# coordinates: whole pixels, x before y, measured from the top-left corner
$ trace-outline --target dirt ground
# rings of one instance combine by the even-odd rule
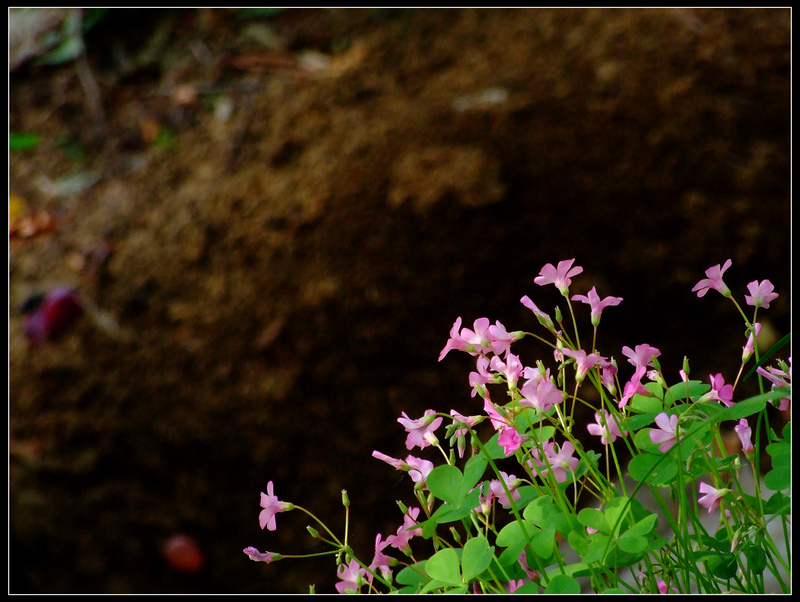
[[[241,551],[246,546],[283,553],[319,551],[299,513],[280,514],[275,533],[258,529],[259,494],[271,479],[278,498],[305,506],[342,531],[341,489],[347,489],[353,505],[352,543],[369,559],[376,532],[393,533],[402,521],[394,500],[410,498],[409,481],[370,455],[375,448],[395,457],[406,455],[398,414],[421,415],[426,408],[478,413],[468,388],[469,358],[455,353],[436,363],[455,318],[500,320],[510,329],[536,329],[535,319],[518,301],[525,294],[549,312],[559,299],[532,281],[544,264],[574,257],[586,272],[574,280],[573,292],[621,296],[625,302],[602,315],[599,350],[620,359],[620,346],[647,343],[661,348],[663,369],[675,377],[686,354],[698,379],[720,371],[731,381],[738,370],[744,327],[731,304],[713,293],[699,300],[690,290],[710,265],[734,260],[725,280],[741,301],[747,282],[770,278],[780,296],[761,317],[778,338],[790,328],[790,10],[286,10],[267,18],[245,19],[231,10],[113,11],[85,37],[95,95],[76,62],[48,68],[27,62],[10,74],[10,130],[40,134],[38,147],[10,155],[10,192],[28,213],[46,211],[55,226],[9,242],[10,591],[44,593],[293,593],[334,591],[333,558],[254,564]],[[115,335],[84,319],[61,338],[35,348],[27,344],[20,306],[28,295],[60,283],[74,285],[120,325]],[[202,570],[182,574],[164,562],[164,540],[181,532],[195,539],[206,560]]]

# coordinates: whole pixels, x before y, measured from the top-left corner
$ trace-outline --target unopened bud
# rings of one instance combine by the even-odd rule
[[[688,356],[684,356],[683,363],[682,367],[684,375],[688,378],[690,371]]]
[[[350,504],[350,501],[346,490],[342,489],[342,500],[343,506],[347,508]]]
[[[556,322],[560,324],[562,320],[563,317],[561,312],[560,307],[556,306],[555,310],[555,314]]]
[[[317,538],[319,537],[319,532],[314,528],[309,525],[306,528],[312,537]]]
[[[459,543],[461,542],[461,537],[456,528],[451,526],[450,529],[451,534],[456,542]]]
[[[402,501],[398,500],[396,502],[402,513],[404,515],[408,514],[409,511],[407,506],[404,505]]]
[[[439,441],[435,434],[429,431],[424,434],[424,439],[429,443],[434,446],[438,446],[439,445]]]

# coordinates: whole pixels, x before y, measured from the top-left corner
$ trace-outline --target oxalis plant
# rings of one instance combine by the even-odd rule
[[[769,280],[751,282],[743,301],[753,309],[750,318],[722,279],[732,260],[710,268],[692,290],[701,298],[711,289],[730,299],[745,323],[740,370],[731,384],[721,374],[709,375],[709,381],[691,380],[687,358],[677,376],[662,374],[658,359],[661,351],[647,344],[622,348],[623,365],[597,352],[597,332],[603,311],[622,302],[617,296],[601,298],[594,287],[585,295],[570,295],[571,279],[584,271],[572,259],[544,266],[534,283],[555,286],[564,298],[569,320],[558,306],[552,319],[526,296],[520,302],[534,313],[545,333],[509,332],[500,322],[481,317],[470,330],[457,318],[438,360],[455,350],[473,355],[477,367],[469,376],[473,398],[480,397],[483,413],[465,415],[427,410],[421,418],[400,417],[408,450],[434,448],[441,452],[441,464],[412,455],[400,460],[374,450],[372,456],[411,476],[417,505],[410,507],[398,501],[404,520],[393,535],[377,534],[371,560],[362,560],[349,544],[350,501],[342,491],[345,519],[342,538],[306,508],[278,499],[270,481],[261,497],[260,528],[275,531],[277,513],[300,510],[314,521],[306,530],[332,549],[313,554],[288,555],[247,548],[243,552],[258,562],[329,554],[335,557],[338,592],[398,593],[691,593],[791,591],[791,508],[790,421],[778,434],[768,420],[767,405],[790,409],[791,358],[765,368],[774,353],[789,341],[788,335],[762,357],[759,352],[758,312],[777,297]],[[552,347],[552,357],[527,364],[511,350],[513,343],[530,336]],[[575,302],[589,305],[592,339],[588,346],[579,339]],[[754,375],[761,394],[736,401],[736,385]],[[580,427],[574,418],[578,404],[593,410],[595,422]],[[723,438],[733,424],[742,452],[727,453]],[[584,429],[605,448],[602,454],[583,447]],[[436,434],[444,424],[447,446]],[[479,407],[476,399],[467,406],[472,413]]]

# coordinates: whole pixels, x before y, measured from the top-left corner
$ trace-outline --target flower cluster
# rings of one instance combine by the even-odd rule
[[[450,351],[463,351],[475,357],[475,370],[468,375],[473,397],[482,398],[472,415],[428,409],[418,418],[400,415],[407,450],[416,454],[430,448],[445,459],[440,465],[412,454],[401,460],[375,450],[372,456],[410,475],[418,504],[410,508],[398,501],[404,521],[388,538],[377,534],[371,563],[362,562],[348,544],[348,532],[342,541],[308,510],[277,499],[271,481],[261,497],[261,529],[276,530],[276,513],[297,509],[307,513],[324,531],[308,526],[311,535],[331,546],[337,560],[337,592],[488,593],[579,593],[581,588],[610,593],[763,590],[766,568],[784,590],[789,569],[774,543],[763,534],[766,521],[787,518],[789,444],[787,428],[780,437],[765,420],[768,402],[785,411],[790,405],[791,359],[774,367],[756,367],[762,394],[736,402],[735,392],[746,363],[759,353],[760,324],[746,316],[722,277],[733,261],[711,267],[692,290],[701,298],[711,289],[732,300],[748,325],[740,372],[731,383],[721,373],[709,374],[708,381],[691,380],[688,359],[671,387],[659,364],[660,350],[646,342],[621,348],[622,366],[595,346],[603,310],[621,305],[622,297],[601,297],[593,286],[587,295],[569,295],[572,278],[584,272],[572,259],[544,266],[534,282],[541,286],[554,285],[567,302],[572,329],[565,326],[560,308],[552,319],[525,296],[521,299],[551,338],[506,329],[502,322],[479,318],[467,329],[457,317],[438,359],[442,361]],[[775,493],[766,501],[744,490],[739,482],[740,458],[719,453],[726,422],[731,423],[752,472],[759,474],[761,442],[753,440],[752,420],[766,427],[774,470],[765,476],[763,486]],[[550,346],[552,361],[525,362],[511,347],[528,336]],[[745,302],[757,311],[777,298],[771,282],[750,282]],[[572,300],[589,305],[589,320],[594,334],[590,348],[581,347]],[[287,557],[249,547],[243,552],[254,561],[270,562]],[[661,517],[634,499],[638,491],[647,491],[657,499]],[[431,540],[435,552],[428,558],[416,559],[414,549],[419,540]],[[717,518],[717,530],[712,535],[698,518],[698,506]],[[594,422],[583,426],[574,418],[577,405],[593,410]],[[599,454],[584,447],[581,430],[596,438],[606,453]],[[631,461],[623,472],[620,449],[625,448]],[[660,520],[673,537],[668,541],[656,527]],[[568,565],[566,547],[581,560]],[[620,577],[622,567],[630,567],[627,580]],[[343,502],[349,518],[349,500],[343,491]],[[594,388],[592,397],[583,393],[586,386]],[[627,490],[626,478],[637,485]],[[772,386],[764,392],[764,379]]]

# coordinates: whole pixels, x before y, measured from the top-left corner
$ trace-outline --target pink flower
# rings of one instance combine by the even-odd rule
[[[498,439],[498,444],[503,447],[505,456],[509,456],[515,453],[521,446],[525,439],[522,435],[519,434],[514,427],[509,426],[501,429]]]
[[[627,357],[629,362],[637,369],[644,366],[651,366],[655,367],[653,363],[654,359],[661,354],[660,350],[647,344],[636,345],[635,350],[633,350],[627,346],[622,346],[622,353]]]
[[[438,361],[441,361],[447,354],[450,350],[471,351],[469,345],[464,341],[459,332],[462,321],[462,317],[458,317],[452,327],[450,333],[450,337],[445,346],[440,353]]]
[[[785,369],[774,367],[768,367],[766,370],[761,367],[757,368],[756,372],[761,376],[768,379],[772,384],[772,389],[779,388],[791,388],[791,356],[788,359],[788,365],[783,365]],[[786,397],[779,400],[779,410],[783,412],[789,408],[790,402],[790,397]]]
[[[538,321],[549,330],[554,331],[554,324],[549,315],[541,311],[532,301],[528,296],[523,296],[520,300],[522,304],[536,315]]]
[[[530,580],[535,583],[538,583],[540,579],[539,573],[535,570],[530,568],[527,562],[527,558],[524,550],[517,559],[523,571]]]
[[[580,384],[584,379],[589,370],[594,366],[601,363],[605,359],[599,355],[594,353],[587,355],[585,351],[581,350],[573,350],[565,348],[561,351],[566,355],[574,359],[576,362],[577,373],[575,378],[577,383]]]
[[[542,268],[539,276],[534,279],[535,283],[541,286],[548,284],[554,284],[564,297],[568,297],[568,288],[571,283],[571,277],[575,276],[583,272],[583,268],[579,266],[571,267],[575,259],[560,261],[557,268],[549,263]]]
[[[518,379],[524,367],[517,356],[509,352],[506,356],[506,361],[504,362],[497,356],[492,357],[490,364],[491,369],[496,372],[504,375],[508,384],[510,389],[516,389]]]
[[[701,482],[699,486],[699,494],[706,494],[701,497],[698,497],[698,503],[702,506],[708,509],[708,513],[711,514],[719,506],[721,498],[731,490],[727,489],[717,489],[703,482]]]
[[[280,559],[282,555],[269,552],[263,552],[258,551],[255,547],[246,547],[243,551],[253,561],[269,563]]]
[[[521,579],[517,580],[511,580],[508,585],[508,593],[513,593],[519,588],[523,585],[523,581],[524,580]]]
[[[438,440],[433,432],[438,428],[442,421],[442,417],[435,417],[435,411],[431,409],[427,410],[422,418],[415,420],[411,420],[404,411],[397,420],[405,429],[408,433],[406,441],[406,446],[409,451],[416,446],[422,449],[430,445],[436,445]]]
[[[661,413],[655,417],[655,422],[659,429],[652,429],[650,432],[651,441],[655,444],[661,444],[658,451],[666,452],[677,444],[677,438],[678,416],[674,415],[670,416],[666,413]]]
[[[601,437],[601,443],[604,445],[614,442],[619,436],[623,436],[626,432],[621,430],[618,424],[613,416],[604,409],[599,413],[595,413],[596,423],[587,425],[587,429],[590,434]]]
[[[415,536],[422,534],[422,529],[417,526],[416,519],[420,511],[419,507],[414,507],[408,509],[408,514],[404,515],[404,524],[397,530],[397,534],[388,536],[386,540],[389,545],[407,554],[410,554],[410,540]]]
[[[753,326],[754,328],[754,332],[751,331],[746,344],[743,348],[742,358],[742,362],[746,363],[752,355],[755,349],[755,342],[760,335],[761,329],[761,324],[756,322]]]
[[[453,419],[453,425],[464,425],[454,433],[457,436],[466,435],[468,431],[467,427],[472,427],[481,422],[484,418],[480,416],[465,416],[456,411],[451,408],[450,414]]]
[[[552,406],[563,402],[563,397],[561,391],[557,389],[554,383],[548,379],[543,377],[527,380],[519,390],[523,398],[519,404],[532,406],[541,412],[548,412]]]
[[[409,467],[408,473],[413,482],[425,484],[427,477],[433,469],[434,465],[431,461],[418,458],[410,455],[405,459]]]
[[[501,382],[500,376],[492,373],[488,371],[490,360],[484,356],[478,356],[476,364],[477,372],[471,372],[469,376],[469,383],[472,387],[472,391],[471,396],[473,397],[480,392],[479,388],[486,384]]]
[[[771,301],[778,297],[778,294],[773,292],[774,287],[768,279],[760,283],[756,280],[746,285],[751,295],[745,295],[745,302],[751,306],[768,308]]]
[[[376,450],[372,452],[372,456],[387,463],[392,466],[398,470],[409,470],[408,464],[401,460],[390,457]]]
[[[624,386],[623,395],[618,404],[619,409],[625,406],[632,397],[637,394],[645,396],[652,396],[652,394],[645,386],[641,384],[641,379],[644,375],[646,371],[646,366],[642,366],[637,369],[629,382]]]
[[[601,371],[600,379],[604,387],[613,395],[616,393],[615,375],[618,371],[616,365],[607,359],[603,359],[600,363]]]
[[[734,405],[732,400],[733,394],[733,386],[729,384],[726,385],[723,377],[721,373],[714,375],[710,375],[711,390],[705,394],[700,399],[700,401],[716,401],[722,403],[727,407]]]
[[[392,572],[390,566],[397,563],[397,560],[383,553],[383,549],[390,543],[388,541],[381,541],[381,534],[379,533],[376,538],[375,543],[375,551],[373,560],[369,567],[373,571],[378,570],[386,580],[391,579]],[[367,578],[371,581],[372,575],[367,574]]]
[[[376,450],[371,454],[375,458],[384,461],[395,468],[409,473],[409,475],[415,483],[422,483],[424,487],[428,475],[433,470],[434,466],[432,462],[409,455],[405,461],[390,457]]]
[[[534,448],[532,459],[539,467],[550,465],[554,477],[557,482],[563,482],[567,480],[567,472],[572,472],[577,467],[578,459],[573,457],[574,449],[573,444],[567,441],[560,448],[555,442],[546,442],[542,445],[546,460],[540,459],[538,450]]]
[[[581,295],[574,295],[572,298],[573,301],[580,301],[590,305],[591,315],[591,322],[593,326],[599,325],[602,310],[606,307],[619,305],[623,299],[619,297],[615,297],[609,296],[601,301],[596,291],[596,287],[592,287],[587,296]]]
[[[707,278],[701,280],[693,287],[692,292],[697,292],[697,297],[702,297],[711,289],[716,290],[726,297],[730,297],[731,293],[730,289],[726,286],[722,279],[723,273],[733,264],[729,258],[721,269],[719,263],[705,271]]]
[[[260,504],[263,509],[260,514],[259,519],[262,530],[266,527],[268,530],[273,531],[276,529],[276,523],[275,514],[294,509],[293,504],[286,502],[282,502],[273,494],[273,481],[268,482],[267,493],[261,492],[261,499]]]
[[[459,316],[450,331],[450,338],[440,353],[439,362],[445,357],[450,350],[455,350],[466,351],[474,356],[483,353],[488,353],[492,351],[491,342],[488,333],[490,323],[488,318],[480,318],[474,322],[474,331],[467,328],[464,328],[459,331],[462,321]]]
[[[475,511],[487,516],[490,514],[492,508],[492,504],[495,497],[494,492],[489,488],[488,489],[485,482],[479,486],[479,499],[478,497],[479,506],[474,509]]]
[[[750,458],[754,450],[754,447],[751,440],[751,434],[752,432],[748,422],[745,418],[741,418],[734,429],[739,438],[742,445],[742,450],[746,457]]]
[[[484,410],[489,417],[495,430],[499,430],[508,425],[507,419],[499,413],[493,403],[489,399],[485,398],[484,401]]]
[[[523,483],[514,475],[510,475],[500,470],[501,477],[514,501],[519,500],[521,495],[517,489]],[[510,507],[511,503],[506,493],[500,480],[495,480],[490,483],[490,490],[497,499],[500,504],[505,507]]]
[[[524,331],[508,332],[500,321],[496,321],[494,325],[488,327],[488,337],[492,350],[495,354],[499,355],[507,351],[510,347],[511,343],[524,337]]]
[[[360,566],[357,560],[353,559],[348,565],[342,564],[337,567],[337,578],[341,580],[336,586],[337,591],[341,594],[351,591],[358,592],[361,585],[367,581],[366,577],[368,574],[366,570]]]

